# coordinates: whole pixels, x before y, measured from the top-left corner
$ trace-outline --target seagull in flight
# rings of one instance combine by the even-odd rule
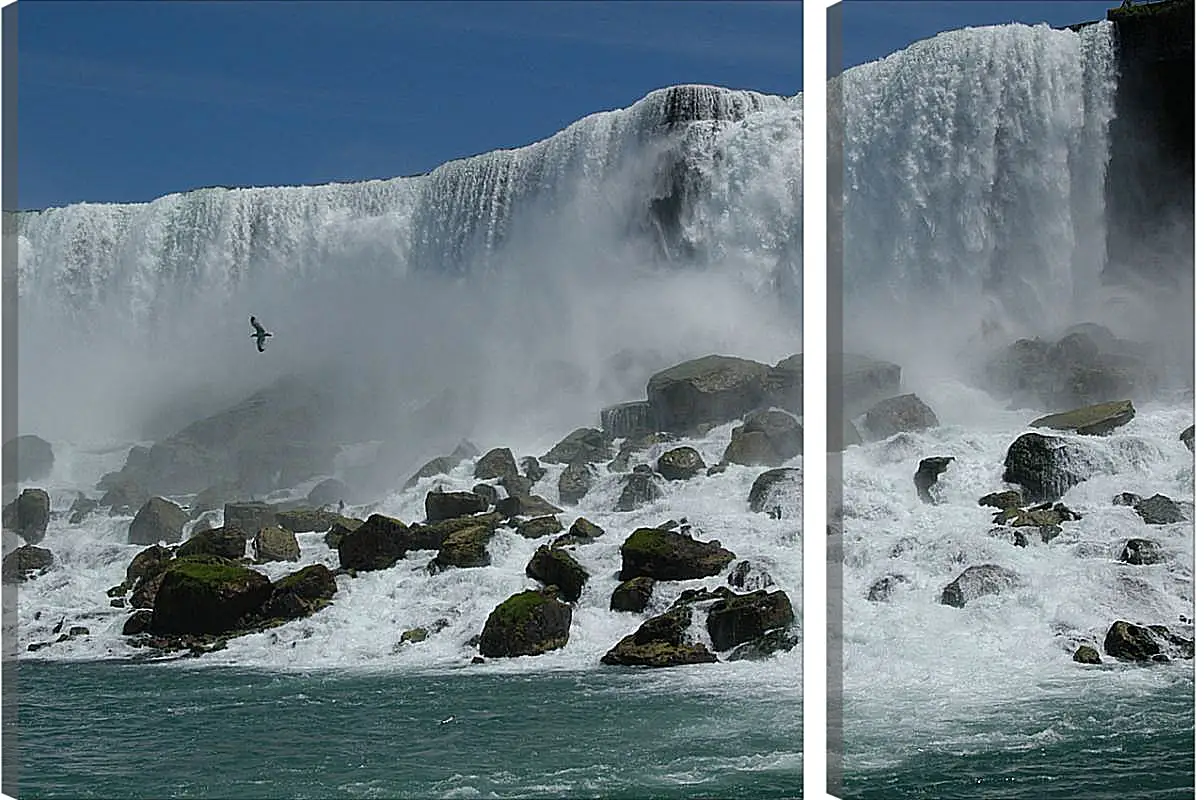
[[[251,337],[256,339],[257,348],[259,352],[263,352],[265,348],[265,342],[266,338],[274,335],[266,331],[254,316],[250,316],[250,322],[255,332],[251,334]]]

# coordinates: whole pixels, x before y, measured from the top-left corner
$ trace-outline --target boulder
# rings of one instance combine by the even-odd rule
[[[344,569],[364,571],[387,569],[404,557],[407,547],[407,526],[395,519],[374,513],[360,527],[346,533],[338,544],[340,566]]]
[[[735,588],[750,591],[762,589],[775,585],[774,578],[762,567],[755,567],[749,560],[742,560],[734,565],[726,579],[727,584]]]
[[[608,461],[611,457],[608,437],[602,430],[591,428],[580,428],[573,431],[541,458],[543,462],[555,464],[571,464],[581,462],[595,463]]]
[[[416,524],[409,527],[405,532],[402,538],[405,550],[439,550],[451,534],[467,528],[482,527],[494,532],[505,518],[496,511],[490,513],[461,517],[430,524]]]
[[[1161,544],[1151,540],[1139,538],[1131,538],[1125,544],[1119,557],[1121,562],[1133,565],[1150,565],[1164,562],[1165,558]]]
[[[3,527],[16,533],[29,544],[38,544],[45,536],[50,517],[50,500],[47,492],[37,488],[27,489],[3,508],[2,517]]]
[[[872,602],[888,602],[897,587],[910,582],[906,576],[895,574],[889,574],[875,581],[869,588],[866,599]]]
[[[335,521],[346,519],[337,513],[308,508],[295,508],[276,512],[274,525],[294,533],[311,532],[324,532],[329,531]]]
[[[989,494],[979,498],[978,505],[992,507],[1002,510],[1017,508],[1023,504],[1023,498],[1020,491],[1013,490],[1007,490]]]
[[[1134,507],[1144,500],[1138,494],[1130,492],[1123,492],[1113,496],[1112,503],[1115,506],[1125,506]]]
[[[13,584],[22,582],[30,577],[31,573],[40,574],[50,568],[54,562],[54,557],[50,550],[27,544],[13,550],[5,556],[0,564],[0,580],[6,584]]]
[[[733,429],[730,443],[723,457],[723,461],[753,466],[777,466],[802,452],[803,427],[789,414],[776,410],[754,411],[744,417],[744,424]]]
[[[522,537],[530,539],[536,539],[559,533],[563,530],[563,525],[557,517],[553,515],[538,517],[523,522],[518,525],[516,530]]]
[[[1090,474],[1090,465],[1085,453],[1080,447],[1063,439],[1035,433],[1024,433],[1010,445],[1005,458],[1003,481],[1020,485],[1026,502],[1041,502],[1058,499],[1072,486],[1087,479]]]
[[[789,628],[779,628],[767,632],[750,641],[735,647],[727,657],[726,661],[757,660],[763,660],[770,657],[777,652],[788,652],[798,645],[799,637]]]
[[[656,469],[667,481],[688,480],[706,469],[706,465],[701,456],[693,447],[681,446],[670,450],[662,454],[657,460]]]
[[[756,513],[766,512],[778,507],[791,504],[801,505],[802,473],[799,467],[771,469],[758,476],[751,487],[748,499],[749,509]]]
[[[480,653],[487,657],[512,657],[526,655],[538,655],[567,645],[572,616],[572,607],[557,598],[555,588],[541,591],[529,590],[513,595],[496,607],[489,616],[481,633],[479,644]]]
[[[484,483],[478,483],[472,487],[471,491],[484,499],[488,507],[496,504],[500,498],[500,494],[495,486]]]
[[[625,637],[601,658],[602,664],[656,667],[667,667],[685,664],[713,663],[719,660],[702,642],[688,642],[688,633],[691,617],[690,607],[681,605],[646,621],[633,633]]]
[[[625,581],[619,584],[612,594],[609,608],[613,611],[642,613],[645,609],[651,598],[655,582],[653,578],[645,576],[639,576]]]
[[[892,363],[845,352],[841,357],[842,391],[841,405],[843,415],[847,418],[856,414],[861,410],[884,398],[897,395],[900,387],[901,367]]]
[[[478,480],[506,479],[516,477],[520,474],[514,457],[510,448],[494,448],[479,458],[474,468],[473,478]]]
[[[263,528],[275,526],[277,522],[277,515],[278,509],[274,506],[266,503],[252,502],[244,503],[225,503],[223,514],[223,525],[227,528],[241,531],[245,539],[250,539]]]
[[[256,562],[261,563],[280,561],[299,561],[301,556],[300,549],[295,533],[280,526],[275,526],[261,529],[255,536],[253,540],[253,546]]]
[[[583,517],[579,517],[570,527],[568,532],[558,537],[553,541],[552,546],[557,547],[569,545],[587,544],[604,535],[604,530]]]
[[[766,403],[786,410],[796,414],[802,414],[802,371],[803,365],[802,354],[798,353],[783,359],[770,369],[766,381]]]
[[[517,502],[517,514],[525,516],[542,516],[563,513],[563,509],[552,504],[537,494],[524,494],[514,498]],[[505,500],[499,501],[498,510],[501,511]]]
[[[306,498],[307,505],[314,508],[320,508],[344,501],[350,494],[349,487],[343,482],[334,478],[328,478],[319,482],[311,489]]]
[[[1193,424],[1180,433],[1179,438],[1189,450],[1194,454],[1194,422]]]
[[[173,557],[172,551],[168,548],[157,545],[153,545],[144,549],[134,556],[127,568],[125,582],[128,587],[134,587],[141,581],[154,576],[163,571]]]
[[[181,538],[184,525],[189,521],[188,516],[181,507],[161,497],[153,497],[145,503],[135,516],[129,527],[127,540],[131,544],[155,544],[161,541],[169,543],[177,542]]]
[[[81,493],[77,497],[68,511],[70,524],[75,525],[80,524],[85,518],[96,510],[100,505],[99,500],[86,497]]]
[[[258,616],[265,619],[296,619],[308,616],[329,604],[338,590],[334,575],[327,567],[321,564],[314,564],[285,576],[271,585],[271,593],[268,599],[258,611]]]
[[[178,548],[176,552],[177,556],[208,555],[213,555],[234,560],[244,558],[246,551],[246,541],[241,530],[224,527],[197,532]],[[151,552],[147,550],[142,553]]]
[[[700,542],[688,535],[655,528],[641,528],[633,532],[621,546],[622,568],[619,577],[620,581],[643,575],[658,580],[689,580],[717,575],[735,558],[734,554],[720,546],[717,542]]]
[[[953,457],[929,457],[921,460],[913,477],[913,481],[918,495],[921,501],[928,504],[935,504],[936,500],[931,496],[931,489],[936,483],[939,475],[943,473],[951,462],[956,459]]]
[[[590,466],[585,462],[574,462],[566,467],[559,476],[558,489],[560,502],[572,505],[576,504],[588,493],[593,483],[593,474]]]
[[[1087,645],[1080,645],[1075,651],[1073,655],[1073,660],[1078,663],[1089,664],[1102,664],[1098,651],[1094,648]]]
[[[575,602],[580,598],[583,587],[589,577],[588,572],[568,553],[564,550],[543,545],[534,554],[526,567],[526,575],[549,586],[558,588],[563,599],[570,602]]]
[[[780,628],[787,628],[794,625],[795,615],[789,599],[783,591],[768,592],[764,589],[746,594],[737,594],[722,598],[707,609],[706,624],[715,651],[722,652],[762,636],[770,630]]]
[[[426,517],[429,522],[436,522],[474,514],[488,510],[488,503],[479,495],[469,492],[451,492],[433,491],[426,494],[425,505]]]
[[[21,482],[41,480],[49,475],[54,465],[54,457],[53,450],[49,442],[35,435],[21,435],[4,443],[0,457],[5,482]]]
[[[173,560],[164,573],[160,587],[155,598],[150,630],[161,634],[213,634],[235,630],[246,616],[258,609],[271,596],[272,586],[267,577],[234,561],[214,556],[189,556]]]
[[[641,435],[654,431],[654,425],[651,404],[645,400],[618,404],[602,409],[600,413],[601,429],[604,435],[610,438],[627,438]]]
[[[140,634],[149,631],[153,614],[150,610],[144,609],[134,611],[126,620],[120,633],[125,636],[131,636]]]
[[[733,357],[712,355],[682,363],[654,374],[648,381],[647,394],[655,429],[685,434],[702,424],[719,424],[740,418],[746,413],[761,406],[765,400],[770,367],[759,362]]]
[[[1187,518],[1178,504],[1162,494],[1157,494],[1149,498],[1143,499],[1133,505],[1134,509],[1146,524],[1154,525],[1169,524],[1186,521]]]
[[[997,594],[1016,588],[1021,584],[1021,578],[1017,573],[997,565],[987,564],[968,567],[952,582],[944,588],[940,600],[942,604],[962,609],[969,602],[980,597]]]
[[[461,459],[444,456],[438,456],[425,463],[413,474],[407,480],[403,485],[403,489],[413,488],[421,479],[438,475],[446,474],[459,464]]]
[[[429,565],[432,572],[452,567],[469,568],[488,566],[491,562],[487,546],[494,533],[494,529],[486,525],[478,525],[460,529],[448,535],[444,540],[436,556]]]
[[[1084,435],[1104,435],[1130,422],[1135,417],[1135,410],[1130,400],[1091,405],[1070,411],[1047,415],[1039,418],[1030,423],[1030,427],[1069,431]]]
[[[877,403],[867,411],[863,420],[863,428],[870,440],[881,440],[902,432],[911,432],[920,431],[940,425],[935,412],[914,394],[907,394],[888,398]]]
[[[341,543],[346,535],[359,528],[364,523],[360,520],[345,517],[340,520],[336,520],[323,538],[324,543],[333,550],[338,550]]]
[[[540,463],[539,459],[534,456],[525,456],[521,462],[521,474],[533,485],[543,478],[547,471]]]
[[[623,487],[614,510],[622,512],[632,511],[641,506],[655,501],[663,496],[663,492],[650,471],[646,472],[633,472],[624,478]]]
[[[1144,663],[1152,661],[1166,661],[1172,658],[1192,658],[1194,654],[1194,641],[1172,633],[1164,626],[1143,626],[1119,620],[1114,622],[1107,632],[1104,643],[1105,653],[1121,661]]]

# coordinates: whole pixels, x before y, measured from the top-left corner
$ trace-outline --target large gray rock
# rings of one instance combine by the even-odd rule
[[[257,612],[257,616],[263,619],[298,619],[308,616],[329,604],[338,590],[334,575],[324,564],[314,564],[288,575],[273,583],[270,596]]]
[[[0,567],[0,579],[7,584],[12,584],[24,581],[32,574],[43,572],[51,567],[54,562],[53,554],[46,549],[27,544],[15,549],[5,556]]]
[[[191,556],[173,560],[164,573],[155,598],[150,630],[156,633],[173,634],[199,634],[228,632],[238,628],[243,619],[260,607],[271,596],[271,583],[267,577],[234,561],[214,556]]]
[[[792,501],[796,492],[801,496],[802,476],[801,469],[796,467],[778,468],[766,471],[756,478],[750,490],[748,501],[750,510],[759,513],[769,511]]]
[[[197,532],[178,548],[177,555],[182,557],[192,555],[214,555],[234,560],[242,558],[246,551],[246,540],[241,530],[224,527]]]
[[[940,425],[936,413],[914,394],[907,394],[888,398],[877,403],[867,411],[863,420],[863,427],[870,440],[878,440],[887,438],[901,432],[913,432],[920,431]]]
[[[756,361],[726,356],[712,355],[683,363],[657,373],[648,380],[647,393],[656,429],[677,433],[688,433],[707,423],[723,423],[738,418],[762,405],[766,399],[769,367]]]
[[[543,462],[555,464],[592,463],[607,461],[611,458],[609,440],[602,430],[591,428],[580,428],[573,431],[541,458]]]
[[[940,600],[941,604],[962,608],[969,602],[983,596],[999,594],[1020,587],[1021,577],[1013,571],[993,564],[986,564],[967,568],[952,582],[944,588]]]
[[[129,526],[128,535],[128,543],[145,545],[156,544],[160,542],[174,543],[180,540],[184,525],[189,521],[186,512],[177,505],[161,497],[153,497],[141,508]]]
[[[593,483],[593,474],[589,465],[584,462],[575,462],[568,465],[561,474],[558,483],[559,499],[561,503],[572,505],[576,504],[588,493]]]
[[[479,458],[474,468],[474,479],[479,480],[506,479],[513,479],[520,474],[512,452],[509,448],[494,448]]]
[[[49,442],[35,435],[23,435],[5,442],[2,449],[3,474],[5,482],[19,482],[40,480],[50,474],[54,463],[53,450]]]
[[[624,478],[624,483],[615,510],[622,512],[632,511],[641,506],[653,502],[663,496],[663,491],[657,483],[655,478],[650,470],[631,473]]]
[[[744,424],[733,429],[730,443],[724,453],[723,461],[751,466],[777,466],[802,452],[803,427],[789,414],[775,410],[754,411],[744,417]]]
[[[1005,457],[1003,481],[1021,486],[1025,502],[1036,503],[1059,499],[1068,489],[1091,476],[1090,462],[1084,449],[1077,445],[1061,438],[1032,433],[1025,433],[1016,439],[1009,448]]]
[[[701,542],[688,535],[657,528],[640,528],[631,534],[621,546],[622,566],[619,576],[621,582],[642,575],[658,580],[688,580],[719,575],[735,557],[734,553],[724,548],[717,542]]]
[[[472,568],[489,566],[491,559],[488,550],[488,544],[496,530],[492,526],[483,525],[461,528],[448,535],[444,540],[436,556],[427,567],[432,573],[451,568]]]
[[[477,494],[470,492],[444,492],[440,490],[427,493],[425,500],[425,507],[426,517],[429,522],[436,522],[474,514],[488,510],[488,503],[486,499]]]
[[[1193,424],[1180,433],[1179,438],[1190,451],[1194,454],[1194,422]]]
[[[608,438],[625,438],[642,435],[651,432],[654,428],[651,404],[645,400],[614,405],[603,409],[600,413],[601,429]]]
[[[1179,504],[1164,495],[1157,494],[1149,498],[1139,500],[1133,506],[1136,512],[1146,524],[1156,525],[1165,524],[1171,524],[1186,521],[1187,517],[1183,512]]]
[[[803,363],[802,354],[798,353],[782,360],[769,370],[766,385],[766,400],[769,405],[776,406],[796,414],[802,414],[802,373]]]
[[[936,501],[931,494],[931,489],[936,483],[940,474],[942,474],[955,457],[930,457],[921,460],[913,477],[913,481],[918,495],[922,502],[934,505]]]
[[[308,494],[306,500],[307,505],[315,508],[319,508],[344,501],[349,495],[349,489],[346,484],[336,478],[328,478],[315,485]]]
[[[841,355],[842,395],[842,412],[845,419],[854,416],[877,401],[893,395],[897,395],[900,387],[901,367],[896,364],[851,353],[845,353]]]
[[[2,517],[3,527],[18,534],[29,544],[37,544],[44,538],[50,518],[50,502],[48,494],[44,490],[35,488],[22,491],[20,495],[3,508]]]
[[[295,533],[278,526],[274,526],[261,529],[252,540],[256,560],[261,563],[279,561],[299,561],[301,556],[300,549]]]
[[[1030,427],[1069,431],[1084,435],[1104,435],[1130,422],[1135,417],[1135,410],[1131,401],[1126,400],[1092,405],[1069,411],[1044,416],[1030,423]]]
[[[706,469],[706,465],[698,451],[688,446],[682,446],[667,451],[658,458],[656,469],[666,480],[688,480]]]
[[[1161,563],[1166,560],[1161,545],[1157,542],[1151,540],[1139,538],[1132,538],[1127,541],[1122,550],[1119,559],[1123,563],[1140,566]]]
[[[1153,661],[1167,661],[1173,658],[1192,658],[1194,654],[1194,640],[1174,634],[1167,627],[1158,625],[1144,626],[1119,620],[1113,623],[1106,635],[1104,646],[1105,653],[1121,661],[1143,663]]]
[[[341,568],[362,571],[388,569],[404,556],[408,546],[407,526],[395,519],[374,513],[360,527],[346,533],[338,543],[339,560]]]
[[[610,609],[614,611],[639,613],[643,612],[651,598],[655,582],[653,578],[646,576],[637,576],[621,583],[612,594],[610,602]]]

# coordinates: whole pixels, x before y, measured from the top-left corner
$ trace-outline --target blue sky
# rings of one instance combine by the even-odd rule
[[[18,27],[18,203],[26,209],[84,201],[142,201],[176,191],[210,185],[282,185],[397,176],[428,171],[444,161],[494,149],[530,144],[593,112],[627,106],[655,88],[678,83],[709,83],[782,94],[796,94],[802,86],[802,7],[800,2],[530,3],[474,2],[52,2],[21,0]]]
[[[940,31],[1013,22],[1033,24],[1044,22],[1056,27],[1105,18],[1107,9],[1120,5],[1121,0],[1022,0],[1018,2],[975,2],[971,0],[846,0],[841,6],[841,62],[845,68],[881,58],[918,40],[929,37]]]

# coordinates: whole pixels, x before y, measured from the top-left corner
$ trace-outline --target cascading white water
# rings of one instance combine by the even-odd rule
[[[1137,402],[1137,419],[1103,438],[1064,434],[1092,452],[1101,469],[1061,499],[1084,518],[1066,523],[1057,539],[1016,547],[1008,536],[991,536],[993,510],[978,505],[978,497],[1004,489],[1003,464],[1008,447],[1044,410],[1011,407],[964,381],[959,362],[970,344],[1003,345],[1021,336],[1048,335],[1096,313],[1105,255],[1105,183],[1116,74],[1109,23],[1074,32],[1015,25],[946,32],[872,64],[850,69],[830,89],[844,92],[844,349],[890,359],[903,365],[902,392],[914,391],[935,410],[940,426],[847,448],[842,455],[840,497],[832,502],[843,521],[841,607],[843,660],[845,769],[876,775],[907,762],[921,772],[929,755],[1011,753],[1085,734],[1059,721],[1059,709],[1114,696],[1133,697],[1190,680],[1190,665],[1152,671],[1106,658],[1103,668],[1090,669],[1070,659],[1079,643],[1105,654],[1104,635],[1115,620],[1168,625],[1191,636],[1192,578],[1193,524],[1147,525],[1131,508],[1112,504],[1120,491],[1189,500],[1194,490],[1193,456],[1177,438],[1193,418],[1190,403],[1170,395],[1157,402]],[[1020,587],[955,608],[939,603],[943,589],[969,566],[996,564],[1020,575]],[[955,456],[936,484],[937,505],[922,503],[912,480],[920,458]],[[1141,567],[1118,561],[1127,538],[1158,540],[1166,560]],[[869,587],[888,575],[902,576],[887,602],[869,600]],[[1191,325],[1178,315],[1159,329],[1169,339],[1190,342]],[[1117,306],[1098,321],[1126,333],[1133,321]],[[1098,711],[1102,728],[1124,730],[1128,724]]]
[[[971,316],[980,314],[988,302],[1004,315],[1019,322],[1048,321],[1066,314],[1082,291],[1097,286],[1105,258],[1104,187],[1107,162],[1107,130],[1117,81],[1110,24],[1102,23],[1077,33],[1040,26],[1010,25],[942,33],[879,61],[847,70],[834,85],[842,91],[844,172],[844,290],[849,303],[892,301],[935,308],[956,304]]]

